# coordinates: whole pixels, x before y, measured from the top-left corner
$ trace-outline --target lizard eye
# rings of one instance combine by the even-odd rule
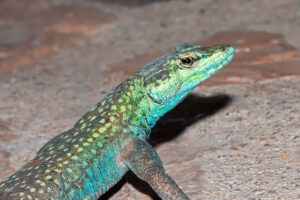
[[[194,59],[191,57],[183,57],[185,58],[181,58],[181,62],[185,65],[189,65],[190,66],[194,64]]]

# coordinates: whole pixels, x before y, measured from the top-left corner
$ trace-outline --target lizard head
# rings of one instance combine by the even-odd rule
[[[163,105],[177,104],[200,83],[220,70],[230,62],[234,55],[234,47],[229,45],[220,45],[209,47],[202,47],[198,45],[189,43],[185,43],[178,46],[171,52],[159,58],[144,66],[141,71],[144,79],[143,82],[143,86],[150,99],[155,103]]]

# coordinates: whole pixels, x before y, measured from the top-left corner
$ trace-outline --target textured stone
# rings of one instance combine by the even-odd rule
[[[9,156],[10,158],[10,153],[4,148],[5,144],[5,143],[10,142],[13,140],[17,139],[17,136],[13,134],[9,127],[9,124],[4,122],[0,120],[0,156],[1,160],[0,165],[0,177],[12,172],[12,170],[8,167],[10,167]]]
[[[9,159],[10,155],[7,151],[0,146],[0,156],[1,160],[0,167],[0,177],[6,176],[6,175],[11,173],[14,171],[9,169],[10,165]]]
[[[12,132],[8,126],[8,123],[6,123],[0,120],[0,143],[3,142],[8,142],[13,140],[17,138],[16,137]]]
[[[103,2],[111,4],[118,4],[124,6],[137,6],[146,5],[151,3],[158,2],[169,1],[167,0],[91,0],[94,1]]]
[[[197,42],[199,44],[203,46],[224,43],[231,44],[236,47],[236,55],[232,63],[227,67],[204,83],[205,86],[211,85],[231,83],[248,83],[266,78],[275,78],[290,75],[300,75],[300,57],[296,48],[287,43],[287,41],[280,35],[272,33],[260,32],[221,32]],[[142,55],[136,57],[116,65],[109,67],[109,71],[114,78],[110,80],[114,80],[117,76],[123,80],[136,71],[142,66],[148,62],[166,53],[167,52],[158,52],[150,54]]]
[[[282,35],[264,32],[222,32],[200,41],[199,44],[207,45],[224,43],[233,44],[236,48],[236,55],[230,66],[225,68],[222,72],[217,74],[205,83],[207,85],[230,83],[248,83],[259,80],[262,80],[266,78],[276,78],[289,75],[300,75],[300,58],[299,53],[296,48],[289,44],[287,42]]]
[[[68,48],[75,44],[79,40],[89,36],[92,32],[112,23],[116,18],[113,16],[93,8],[84,7],[76,5],[56,5],[52,6],[47,4],[46,1],[27,0],[22,2],[14,0],[5,0],[0,2],[0,70],[12,69],[19,66],[23,66],[31,63],[35,60],[43,56],[50,55],[57,52],[62,49]]]

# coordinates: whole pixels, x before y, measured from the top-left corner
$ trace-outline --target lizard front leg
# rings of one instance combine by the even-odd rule
[[[184,193],[170,176],[166,173],[161,161],[158,155],[154,149],[145,141],[141,139],[136,138],[126,146],[126,150],[123,155],[123,159],[128,168],[134,172],[138,177],[147,182],[160,197],[161,199],[166,200],[189,200],[188,196]]]

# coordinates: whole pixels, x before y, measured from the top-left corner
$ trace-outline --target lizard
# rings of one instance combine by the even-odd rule
[[[35,157],[20,169],[0,183],[0,200],[88,200],[97,199],[119,181],[127,171],[131,170],[138,177],[149,184],[162,200],[168,200],[176,199],[183,200],[190,199],[166,172],[160,158],[154,149],[147,141],[155,124],[158,119],[178,104],[197,86],[203,81],[216,73],[229,63],[234,58],[234,47],[230,45],[219,45],[204,47],[190,43],[185,43],[177,46],[174,50],[147,64],[119,85],[101,101],[92,108],[81,118],[76,122],[72,128],[58,135],[46,143],[38,152]]]

